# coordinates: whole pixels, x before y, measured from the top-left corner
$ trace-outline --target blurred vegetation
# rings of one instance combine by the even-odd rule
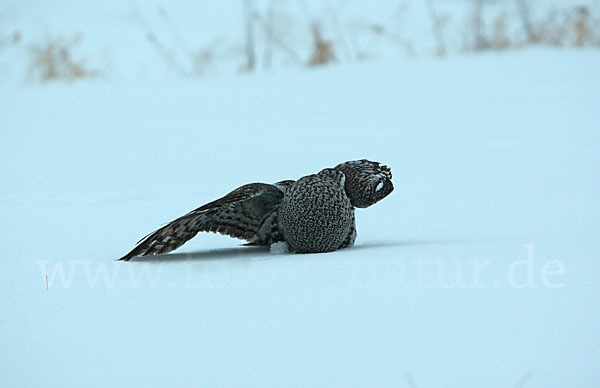
[[[165,26],[149,23],[133,0],[131,4],[137,27],[143,30],[146,41],[167,68],[182,77],[202,76],[233,62],[240,72],[268,70],[278,66],[314,67],[370,60],[391,53],[407,57],[430,56],[441,58],[464,53],[498,52],[536,46],[586,48],[600,48],[600,20],[587,5],[566,5],[560,8],[541,7],[536,0],[466,0],[460,1],[424,0],[420,5],[426,11],[421,14],[424,33],[416,38],[417,31],[406,27],[409,21],[414,22],[412,11],[416,4],[401,0],[385,20],[378,21],[350,19],[344,12],[345,1],[316,13],[302,0],[283,2],[275,0],[241,0],[243,34],[235,43],[216,37],[200,47],[191,47],[185,35],[180,33],[178,21],[171,18],[164,6],[156,9],[156,19]],[[99,77],[104,74],[93,61],[76,54],[83,51],[83,34],[79,31],[68,37],[47,37],[44,42],[28,42],[20,31],[4,33],[0,29],[0,53],[5,49],[22,47],[27,51],[29,60],[26,79],[34,82],[67,81]]]
[[[84,59],[75,59],[72,54],[76,46],[82,42],[82,34],[78,33],[68,38],[57,37],[55,38],[48,38],[44,44],[30,44],[29,49],[31,57],[27,76],[29,80],[36,80],[41,82],[45,82],[58,80],[67,81],[72,81],[84,78],[95,78],[100,75],[100,71],[86,66]]]

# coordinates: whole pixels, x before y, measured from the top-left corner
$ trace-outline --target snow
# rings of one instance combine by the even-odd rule
[[[286,242],[276,242],[278,243],[271,244],[270,247],[270,252],[274,254],[281,254],[288,253],[289,251],[288,246]]]
[[[244,386],[521,387],[595,387],[600,382],[598,252],[600,137],[598,132],[600,53],[595,51],[532,49],[501,54],[374,61],[307,71],[293,70],[185,79],[127,76],[65,84],[23,85],[14,70],[0,95],[3,140],[0,146],[0,203],[3,269],[0,273],[0,373],[4,386],[85,387]],[[155,228],[246,183],[293,179],[361,157],[381,162],[392,168],[395,191],[376,206],[356,210],[358,237],[355,247],[326,254],[295,255],[278,248],[242,247],[240,241],[213,234],[200,234],[173,254],[125,263],[115,261]]]

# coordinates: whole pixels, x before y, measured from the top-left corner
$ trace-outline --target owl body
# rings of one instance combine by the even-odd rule
[[[334,170],[304,177],[295,182],[284,194],[278,211],[279,229],[284,240],[292,252],[302,253],[328,252],[340,249],[354,228],[354,210],[344,190],[344,173]]]
[[[370,206],[390,194],[393,190],[391,170],[386,166],[366,160],[359,160],[344,163],[295,180],[287,180],[273,184],[255,183],[242,186],[223,197],[192,211],[143,238],[135,248],[120,260],[128,260],[132,257],[167,253],[182,245],[201,231],[218,233],[246,240],[252,245],[261,245],[265,246],[284,241],[290,251],[297,253],[311,253],[330,252],[353,245],[356,238],[355,209]]]

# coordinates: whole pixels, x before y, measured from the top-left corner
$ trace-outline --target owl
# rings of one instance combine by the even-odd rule
[[[342,163],[333,168],[326,168],[316,174],[305,176],[297,180],[285,180],[273,184],[255,183],[243,185],[223,197],[198,208],[178,218],[140,240],[133,250],[118,260],[128,261],[133,257],[168,253],[180,247],[199,232],[213,232],[244,240],[250,245],[267,246],[280,242],[286,242],[290,253],[322,253],[352,246],[356,240],[355,208],[366,208],[386,197],[393,191],[392,174],[389,167],[364,159]]]

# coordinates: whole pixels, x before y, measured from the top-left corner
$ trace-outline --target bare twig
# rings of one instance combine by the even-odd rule
[[[487,40],[484,34],[483,11],[483,4],[484,0],[475,0],[473,15],[474,42],[474,47],[475,51],[479,51],[487,49]]]
[[[265,33],[266,37],[265,41],[264,58],[263,60],[265,69],[270,69],[272,60],[273,52],[273,40],[270,38],[275,35],[273,26],[274,24],[275,2],[276,1],[270,0],[267,9],[264,24]]]
[[[271,27],[269,29],[268,23],[262,19],[260,15],[255,15],[256,20],[264,31],[267,38],[269,40],[276,46],[288,55],[289,58],[296,64],[302,64],[302,61],[299,55],[289,46],[280,38],[275,34]]]
[[[440,20],[434,6],[433,0],[427,0],[427,4],[428,12],[432,21],[432,25],[437,44],[436,53],[437,56],[442,57],[446,55],[446,48],[443,35],[441,18]]]
[[[144,18],[135,1],[131,1],[130,3],[145,33],[146,37],[151,45],[169,68],[170,68],[177,74],[183,77],[191,75],[185,70],[182,67],[160,41],[148,22]]]
[[[178,74],[183,77],[187,76],[188,74],[179,64],[163,45],[154,33],[154,32],[148,30],[146,33],[146,37],[153,47],[157,52],[163,59],[168,66]]]
[[[255,51],[254,28],[254,24],[255,14],[252,3],[252,0],[244,0],[243,3],[244,10],[245,30],[245,42],[246,60],[245,71],[253,71],[255,67],[256,60]]]
[[[182,37],[176,24],[170,16],[166,9],[159,7],[157,12],[165,24],[169,29],[173,38],[181,47],[187,56],[190,60],[194,55],[191,50],[186,43],[186,42]]]
[[[347,59],[351,60],[355,58],[354,50],[346,36],[346,35],[341,25],[340,17],[347,2],[348,1],[344,0],[339,6],[339,8],[334,11],[332,17],[332,22],[333,26],[337,32],[338,38],[341,43],[342,49]]]
[[[533,31],[533,27],[531,21],[528,7],[524,0],[516,0],[523,26],[524,29],[527,35],[527,40],[531,43],[535,41],[535,35]]]

